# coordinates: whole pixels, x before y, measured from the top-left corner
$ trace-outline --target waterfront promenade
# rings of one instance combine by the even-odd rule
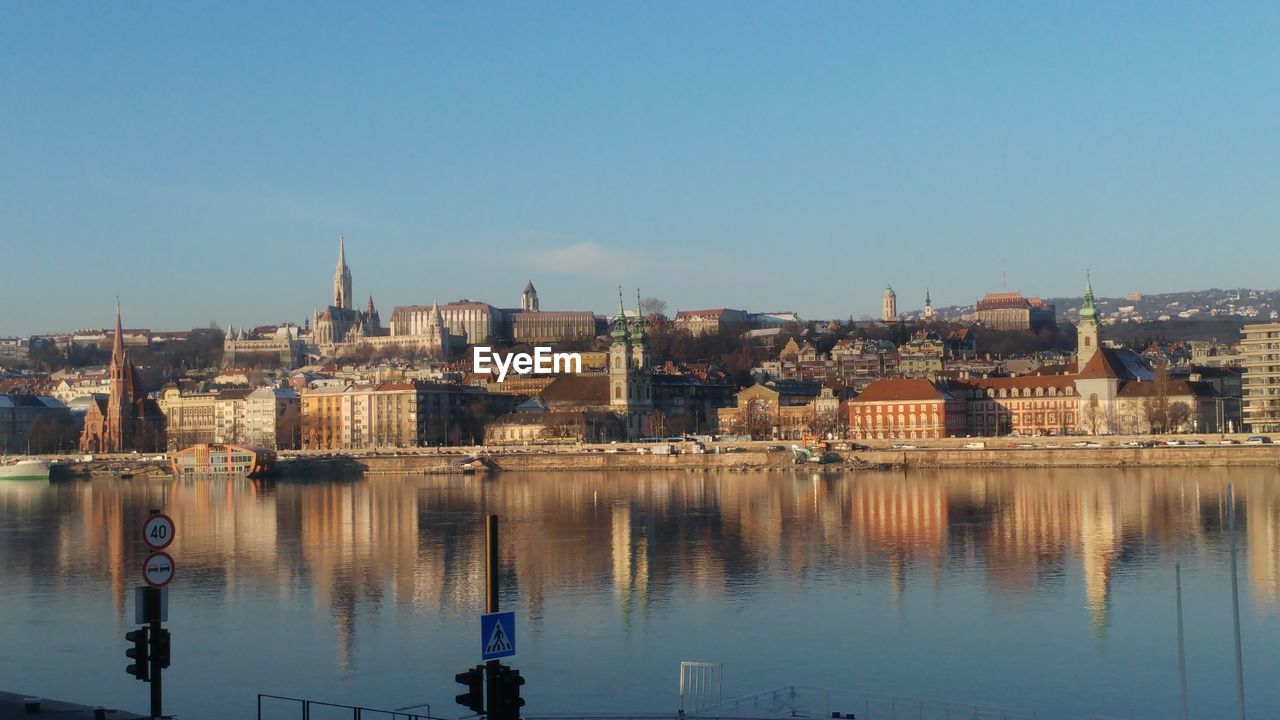
[[[276,471],[285,476],[324,472],[348,474],[379,474],[526,471],[726,470],[801,469],[831,472],[923,468],[1042,468],[1065,467],[1097,468],[1156,467],[1280,467],[1280,444],[1245,445],[1245,436],[1230,437],[1237,444],[1225,444],[1219,435],[1162,436],[955,438],[899,442],[864,441],[860,450],[840,449],[849,442],[833,441],[828,456],[839,456],[840,463],[796,465],[790,449],[794,441],[713,442],[700,447],[695,442],[488,446],[282,452]],[[100,473],[168,474],[168,465],[161,455],[96,456],[90,463],[73,456],[55,472],[55,477]],[[1135,442],[1200,441],[1202,445],[1125,447]],[[669,445],[672,454],[654,454],[655,445]]]
[[[113,709],[97,709],[89,706],[49,699],[37,698],[15,693],[0,691],[0,720],[13,720],[46,717],[56,717],[60,720],[92,720],[97,717],[106,720],[133,720],[144,716],[125,711]],[[32,708],[28,706],[28,699],[36,699],[38,704]]]

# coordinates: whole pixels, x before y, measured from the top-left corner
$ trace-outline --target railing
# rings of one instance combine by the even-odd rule
[[[297,718],[301,720],[334,720],[350,718],[354,720],[444,720],[431,715],[430,705],[420,705],[398,710],[386,710],[259,693],[257,697],[257,712],[258,720],[271,720],[275,718]],[[286,714],[270,713],[264,716],[264,708],[270,711],[273,707],[281,710],[290,709]],[[426,708],[426,714],[405,712],[415,708]]]
[[[855,718],[859,720],[1037,720],[1034,711],[966,703],[931,700],[873,693],[797,686],[786,687],[726,700],[710,712],[711,717],[743,716],[777,718]],[[709,716],[706,710],[698,716]]]

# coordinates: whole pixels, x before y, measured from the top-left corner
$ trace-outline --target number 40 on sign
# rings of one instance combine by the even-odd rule
[[[149,517],[144,525],[143,539],[147,546],[155,550],[163,549],[172,543],[174,536],[174,524],[172,519],[164,514],[154,514]]]

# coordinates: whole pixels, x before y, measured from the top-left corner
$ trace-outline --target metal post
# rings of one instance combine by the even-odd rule
[[[486,517],[486,561],[485,565],[486,613],[499,613],[499,555],[498,551],[499,535],[498,515],[489,513]],[[499,710],[498,681],[500,663],[497,659],[486,661],[486,709],[489,720],[504,720],[504,714]]]
[[[153,620],[150,624],[149,638],[152,645],[150,661],[151,669],[150,696],[150,716],[154,720],[162,717],[162,670],[160,661],[155,652],[155,645],[160,637],[161,631],[161,623],[157,620]],[[158,595],[160,591],[148,588],[150,592]],[[159,604],[158,599],[154,606],[158,608]]]
[[[1181,716],[1182,720],[1188,720],[1188,704],[1184,636],[1182,593],[1180,577],[1180,563],[1175,563],[1175,569],[1177,624],[1178,656],[1180,688]]]
[[[1235,504],[1232,484],[1227,484],[1228,520],[1230,538],[1231,560],[1231,585],[1233,605],[1233,619],[1237,689],[1238,713],[1239,720],[1246,720],[1242,656],[1239,605],[1237,570],[1235,519]]]

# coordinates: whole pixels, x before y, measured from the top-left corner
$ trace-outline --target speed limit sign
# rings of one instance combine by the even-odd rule
[[[163,549],[173,542],[175,530],[173,520],[165,514],[156,514],[149,516],[144,526],[143,539],[147,546],[155,550]]]

